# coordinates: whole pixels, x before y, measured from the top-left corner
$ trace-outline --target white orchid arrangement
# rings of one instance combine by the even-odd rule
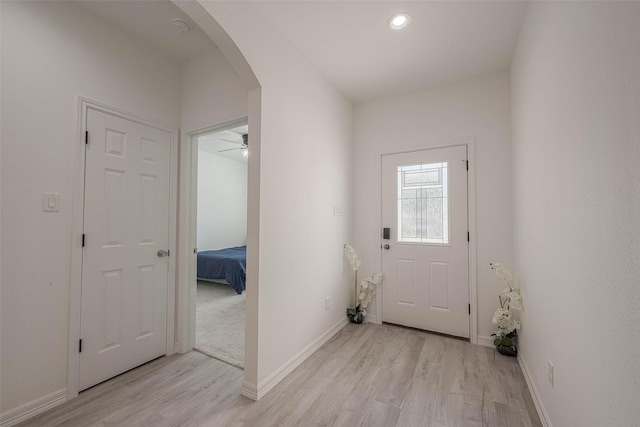
[[[347,259],[352,267],[354,271],[358,271],[358,270],[360,266],[361,262],[357,253],[353,247],[347,244],[345,244],[344,249],[345,255]]]
[[[345,243],[344,249],[345,257],[346,257],[355,273],[354,282],[354,304],[357,305],[357,278],[358,272],[361,262],[359,257],[357,253],[353,247]]]
[[[347,315],[352,322],[357,323],[362,323],[366,314],[366,308],[371,301],[376,292],[376,287],[382,281],[383,273],[377,273],[369,275],[362,280],[358,289],[358,272],[361,262],[359,257],[354,248],[347,244],[343,247],[345,255],[355,273],[354,276],[354,304],[355,308],[347,308]]]
[[[357,305],[362,313],[366,316],[366,308],[371,301],[376,292],[377,285],[382,282],[383,274],[381,273],[375,273],[368,276],[361,281],[360,290],[358,297],[359,301]]]
[[[490,263],[490,268],[495,271],[496,275],[508,285],[499,296],[499,307],[494,314],[492,322],[497,325],[497,329],[492,335],[497,336],[494,341],[494,345],[510,348],[515,356],[516,348],[513,339],[520,328],[520,322],[514,318],[511,309],[522,310],[522,296],[517,281],[509,270],[505,268],[503,264],[497,263]]]

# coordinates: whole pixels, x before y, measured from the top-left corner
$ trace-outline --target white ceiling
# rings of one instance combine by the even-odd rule
[[[243,155],[242,144],[242,134],[248,134],[248,126],[244,125],[232,129],[220,131],[204,135],[198,136],[198,150],[221,156],[230,159],[246,163],[248,158]]]
[[[522,20],[525,3],[516,1],[424,1],[253,1],[254,5],[344,94],[354,103],[404,93],[509,67]],[[387,25],[388,19],[397,12],[408,12],[411,16],[410,25],[401,30],[392,30]]]
[[[83,0],[74,3],[99,18],[121,28],[166,55],[181,63],[186,62],[199,56],[206,51],[214,48],[215,44],[189,17],[170,1],[160,0],[140,0],[136,1],[116,0]],[[189,23],[193,29],[187,34],[182,34],[177,31],[172,22],[175,19],[180,19]]]
[[[522,19],[525,3],[518,1],[378,1],[374,0],[342,1],[271,1],[253,0],[252,4],[353,103],[401,94],[509,67]],[[75,3],[92,13],[120,27],[181,62],[188,61],[214,46],[213,42],[181,11],[169,1],[152,0],[140,1],[79,1]],[[391,30],[387,25],[388,18],[399,11],[410,13],[411,24],[403,30]],[[186,36],[179,34],[170,22],[178,17],[192,24],[193,30]]]

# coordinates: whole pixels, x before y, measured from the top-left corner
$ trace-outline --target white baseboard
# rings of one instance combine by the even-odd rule
[[[518,352],[517,359],[520,366],[524,376],[531,395],[541,422],[544,427],[552,427],[552,424],[550,420],[547,412],[543,404],[541,397],[538,392],[529,370],[526,363],[522,357],[520,352],[519,354]]]
[[[0,414],[0,427],[9,427],[33,417],[47,410],[66,402],[67,400],[67,389],[64,388],[10,410],[4,413]]]
[[[365,317],[365,323],[370,323],[379,324],[381,323],[378,319],[376,314],[367,314]]]
[[[483,346],[493,348],[495,347],[493,343],[495,339],[495,337],[489,336],[479,336],[477,337],[478,341],[477,344],[481,346]]]
[[[258,401],[258,392],[257,385],[250,383],[246,381],[243,381],[241,391],[241,395],[245,396],[246,397],[255,401]]]
[[[274,387],[318,349],[349,323],[348,319],[345,317],[293,357],[280,368],[259,384],[257,385],[246,382],[243,382],[241,394],[244,396],[256,401],[260,399]]]

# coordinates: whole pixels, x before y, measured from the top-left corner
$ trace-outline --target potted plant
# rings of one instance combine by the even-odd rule
[[[349,245],[345,245],[345,255],[354,271],[354,308],[347,308],[346,313],[351,322],[359,324],[363,323],[366,315],[366,308],[375,294],[377,285],[382,281],[382,273],[377,273],[369,275],[362,280],[359,287],[357,279],[360,260],[354,248]]]
[[[363,323],[366,313],[366,308],[371,301],[376,292],[376,287],[382,280],[382,273],[374,273],[364,278],[361,282],[359,291],[357,295],[357,299],[356,308],[347,308],[347,315],[352,322],[357,323]]]
[[[498,295],[499,301],[499,306],[493,317],[493,323],[497,325],[497,328],[491,336],[495,336],[494,344],[499,353],[509,356],[517,356],[517,351],[516,340],[517,332],[520,328],[520,322],[514,318],[511,309],[522,310],[522,297],[517,282],[512,273],[499,263],[490,263],[490,268],[495,271],[497,276],[503,280],[508,286]]]

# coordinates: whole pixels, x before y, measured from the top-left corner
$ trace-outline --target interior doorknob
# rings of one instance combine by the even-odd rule
[[[382,247],[386,250],[389,250],[390,249],[390,245],[389,244],[386,244]]]
[[[160,257],[165,257],[169,255],[169,252],[165,250],[160,250],[157,252],[157,256]]]

